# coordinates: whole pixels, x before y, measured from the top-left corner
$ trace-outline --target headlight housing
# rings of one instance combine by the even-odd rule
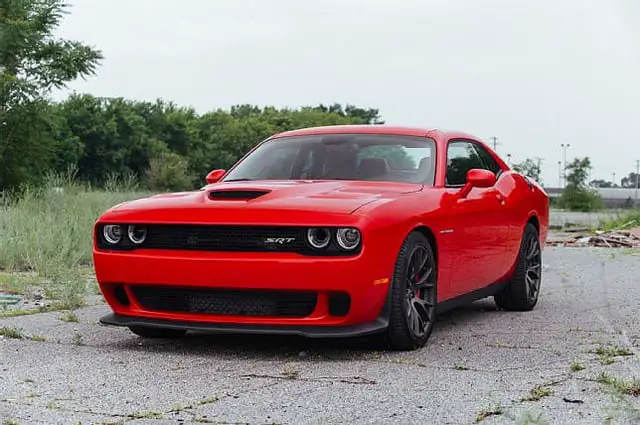
[[[313,252],[320,254],[335,255],[341,252],[345,254],[350,253],[350,254],[357,253],[362,244],[362,236],[359,229],[352,227],[312,227],[307,230],[306,235],[307,243]]]
[[[97,229],[96,234],[98,247],[104,249],[108,249],[127,250],[142,247],[146,240],[148,231],[147,226],[143,224],[100,224]]]
[[[131,242],[136,245],[140,245],[145,241],[147,233],[147,228],[143,225],[128,225],[128,237]]]
[[[331,230],[326,228],[310,228],[307,232],[307,241],[313,248],[318,249],[323,249],[327,247],[331,241]]]
[[[117,245],[122,241],[124,232],[123,226],[119,225],[107,224],[102,229],[102,236],[107,245]]]
[[[355,228],[339,228],[336,232],[336,240],[338,244],[342,249],[350,251],[355,249],[359,246],[361,239],[361,234],[359,230]]]

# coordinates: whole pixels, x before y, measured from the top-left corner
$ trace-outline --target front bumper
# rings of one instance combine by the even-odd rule
[[[114,313],[106,315],[100,319],[100,324],[116,326],[138,326],[218,333],[286,335],[295,335],[310,338],[349,338],[365,336],[380,332],[387,328],[389,321],[387,304],[375,321],[356,325],[338,326],[313,326],[271,325],[212,323],[181,321],[122,316]]]
[[[356,257],[307,257],[295,254],[268,253],[195,252],[148,250],[129,252],[117,252],[94,250],[94,262],[98,281],[103,294],[114,313],[101,319],[102,323],[119,326],[150,326],[222,332],[295,334],[318,338],[364,335],[384,330],[388,323],[387,299],[394,259],[386,261],[363,252]],[[303,317],[292,317],[261,315],[213,314],[199,312],[173,311],[151,308],[138,300],[134,288],[152,286],[156,288],[219,289],[235,291],[292,291],[317,292],[317,300],[311,312]],[[347,314],[332,314],[329,307],[330,296],[336,293],[348,294],[350,302]],[[126,293],[129,302],[124,304],[114,291],[118,287]]]

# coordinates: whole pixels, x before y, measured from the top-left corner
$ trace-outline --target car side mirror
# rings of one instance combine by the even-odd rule
[[[225,175],[226,171],[225,169],[216,169],[207,174],[206,179],[207,184],[212,184],[217,182]]]
[[[488,170],[484,169],[472,169],[467,172],[467,182],[463,187],[460,192],[460,197],[465,198],[474,187],[481,188],[486,188],[491,187],[495,184],[497,180],[496,175],[492,172]]]

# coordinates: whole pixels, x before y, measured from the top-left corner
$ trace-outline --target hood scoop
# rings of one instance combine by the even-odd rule
[[[271,192],[269,190],[249,189],[223,189],[221,190],[215,190],[209,192],[209,198],[212,200],[248,200],[255,199]]]

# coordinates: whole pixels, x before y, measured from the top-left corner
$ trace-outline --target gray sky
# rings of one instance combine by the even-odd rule
[[[242,103],[293,107],[338,102],[378,108],[388,123],[455,129],[469,132],[488,141],[491,136],[499,137],[498,153],[512,155],[512,162],[535,156],[543,158],[543,181],[550,186],[558,183],[558,161],[562,159],[561,143],[571,143],[566,158],[590,155],[595,168],[591,178],[619,179],[635,169],[635,161],[640,158],[640,1],[636,0],[385,0],[100,0],[68,0],[73,5],[58,34],[66,38],[77,39],[100,48],[106,57],[96,77],[73,83],[71,89],[100,96],[120,96],[148,101],[160,98],[195,107],[200,112]],[[57,92],[56,100],[67,94]]]

